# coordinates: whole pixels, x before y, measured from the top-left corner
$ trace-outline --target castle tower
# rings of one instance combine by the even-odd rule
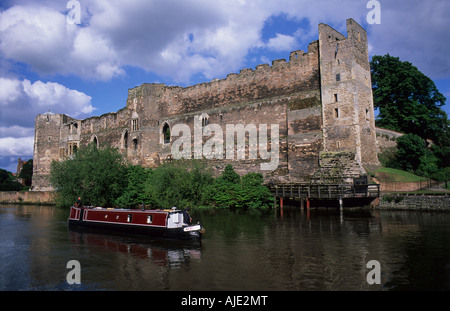
[[[80,121],[71,118],[63,114],[55,114],[48,112],[44,114],[39,114],[35,119],[35,134],[34,141],[33,164],[32,191],[46,191],[53,190],[49,182],[50,170],[52,161],[63,159],[75,153],[79,147],[80,135]]]
[[[347,19],[347,38],[326,24],[319,24],[319,42],[322,110],[323,122],[324,152],[332,153],[347,152],[355,154],[355,161],[359,164],[362,174],[364,171],[363,164],[377,164],[376,138],[370,66],[368,52],[367,32],[352,19]]]

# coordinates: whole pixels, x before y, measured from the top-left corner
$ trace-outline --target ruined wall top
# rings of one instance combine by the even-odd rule
[[[163,84],[144,84],[129,90],[127,105],[128,109],[134,109],[139,101],[145,101],[144,105],[152,106],[159,105],[158,113],[164,116],[171,116],[183,113],[193,112],[243,103],[316,89],[320,88],[318,41],[309,43],[308,51],[298,50],[290,53],[289,61],[282,59],[273,60],[271,65],[267,64],[260,64],[253,69],[247,68],[243,69],[238,73],[229,73],[225,79],[215,79],[211,81],[186,87],[174,86],[167,86]]]

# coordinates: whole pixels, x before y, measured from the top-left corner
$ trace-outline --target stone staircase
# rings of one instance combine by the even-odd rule
[[[321,152],[319,156],[319,169],[313,174],[311,182],[321,184],[346,184],[353,183],[353,178],[357,178],[366,172],[364,169],[356,159],[354,152]]]

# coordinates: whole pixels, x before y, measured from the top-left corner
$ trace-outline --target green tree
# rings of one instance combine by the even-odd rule
[[[123,190],[127,185],[127,167],[119,151],[110,147],[98,148],[92,143],[87,146],[80,148],[74,157],[60,162],[54,161],[51,165],[50,181],[57,191],[57,204],[63,206],[69,206],[74,203],[80,195],[84,204],[88,204],[100,206],[112,206],[115,201],[121,194]]]
[[[237,207],[245,209],[254,208],[265,208],[272,207],[273,203],[273,197],[270,191],[267,187],[263,185],[263,175],[259,173],[248,173],[242,177],[240,185],[237,192]]]
[[[152,205],[154,202],[146,195],[144,191],[145,185],[151,173],[151,169],[144,168],[138,165],[129,165],[127,168],[127,172],[126,176],[127,184],[122,193],[120,197],[115,201],[115,205],[124,208],[137,208],[142,206],[142,204],[147,205]]]
[[[237,208],[238,204],[237,197],[237,193],[239,184],[232,183],[223,178],[217,177],[213,184],[205,190],[206,196],[206,202],[216,207],[223,208],[230,208],[232,209]]]
[[[440,182],[445,182],[445,188],[448,188],[448,182],[450,179],[450,167],[446,167],[434,173],[431,177],[433,179]]]
[[[175,207],[184,208],[188,207],[191,208],[202,204],[204,189],[213,182],[212,174],[202,165],[194,161],[186,162],[178,162],[175,163],[164,164],[152,170],[148,178],[144,187],[144,193],[148,200],[151,201],[154,208],[170,208]]]
[[[210,203],[220,208],[242,209],[265,208],[271,207],[273,204],[273,198],[268,188],[263,185],[263,176],[259,173],[249,173],[241,177],[236,173],[231,165],[227,165],[222,173],[206,191]]]
[[[435,156],[437,157],[438,161],[438,166],[441,168],[450,167],[450,131],[446,131],[448,132],[444,133],[439,141],[434,143],[431,147],[431,149]]]
[[[236,173],[231,164],[228,164],[222,173],[222,175],[218,178],[223,180],[232,184],[236,184],[240,182],[240,175],[237,173]]]
[[[373,56],[371,63],[371,72],[374,101],[374,106],[379,109],[379,114],[376,120],[377,126],[406,133],[413,133],[425,139],[430,139],[441,145],[441,139],[448,130],[449,121],[445,112],[440,108],[445,104],[446,98],[440,93],[432,80],[421,72],[414,66],[410,63],[401,61],[398,57],[393,57],[388,54],[384,56]]]
[[[26,186],[30,187],[32,182],[33,168],[33,160],[31,159],[24,164],[21,171],[20,172],[18,177],[24,180]]]
[[[394,158],[389,161],[387,165],[389,167],[400,169],[422,176],[430,176],[438,170],[437,159],[431,151],[427,148],[424,140],[416,134],[406,134],[398,138],[397,143],[397,151]]]
[[[240,183],[240,176],[234,171],[233,167],[229,163],[225,168],[221,175],[215,179],[213,183],[206,190],[206,196],[208,199],[208,203],[212,204],[220,208],[231,208],[233,209],[238,207],[237,193],[239,189]]]
[[[23,188],[22,184],[21,184],[15,180],[14,180],[13,176],[9,171],[2,169],[0,169],[0,191],[19,191],[23,189]]]

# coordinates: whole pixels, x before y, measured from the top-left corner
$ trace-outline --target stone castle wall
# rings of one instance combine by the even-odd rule
[[[214,171],[219,172],[230,162],[240,174],[252,171],[263,173],[267,182],[309,182],[320,175],[321,153],[347,153],[351,158],[347,165],[353,176],[364,172],[361,164],[377,162],[376,153],[372,153],[376,141],[373,114],[373,105],[367,49],[367,36],[365,30],[350,18],[347,22],[347,38],[324,24],[319,25],[319,40],[310,43],[307,51],[292,51],[288,60],[276,60],[269,64],[260,65],[253,69],[243,69],[237,74],[230,74],[224,79],[218,79],[188,87],[167,86],[163,84],[145,84],[129,90],[126,107],[117,112],[78,121],[64,115],[47,114],[36,116],[33,190],[52,189],[48,182],[49,166],[52,160],[60,160],[72,156],[80,146],[93,142],[99,146],[106,145],[118,148],[131,163],[151,167],[173,159],[173,146],[178,144],[182,137],[190,141],[189,146],[183,144],[184,157],[192,159],[205,157]],[[279,150],[275,169],[262,170],[263,164],[270,164],[275,159],[266,157],[258,144],[262,131],[255,137],[246,132],[245,159],[239,158],[238,134],[231,136],[225,131],[231,126],[241,125],[249,129],[253,126],[257,130],[267,129],[268,150]],[[217,149],[218,143],[211,150],[204,147],[212,141],[221,142],[223,149]],[[184,131],[173,132],[184,124]],[[226,147],[232,142],[232,154]],[[200,150],[196,142],[200,136]],[[336,54],[336,41],[340,43]],[[278,134],[278,146],[274,134]],[[165,136],[170,131],[170,137]]]

